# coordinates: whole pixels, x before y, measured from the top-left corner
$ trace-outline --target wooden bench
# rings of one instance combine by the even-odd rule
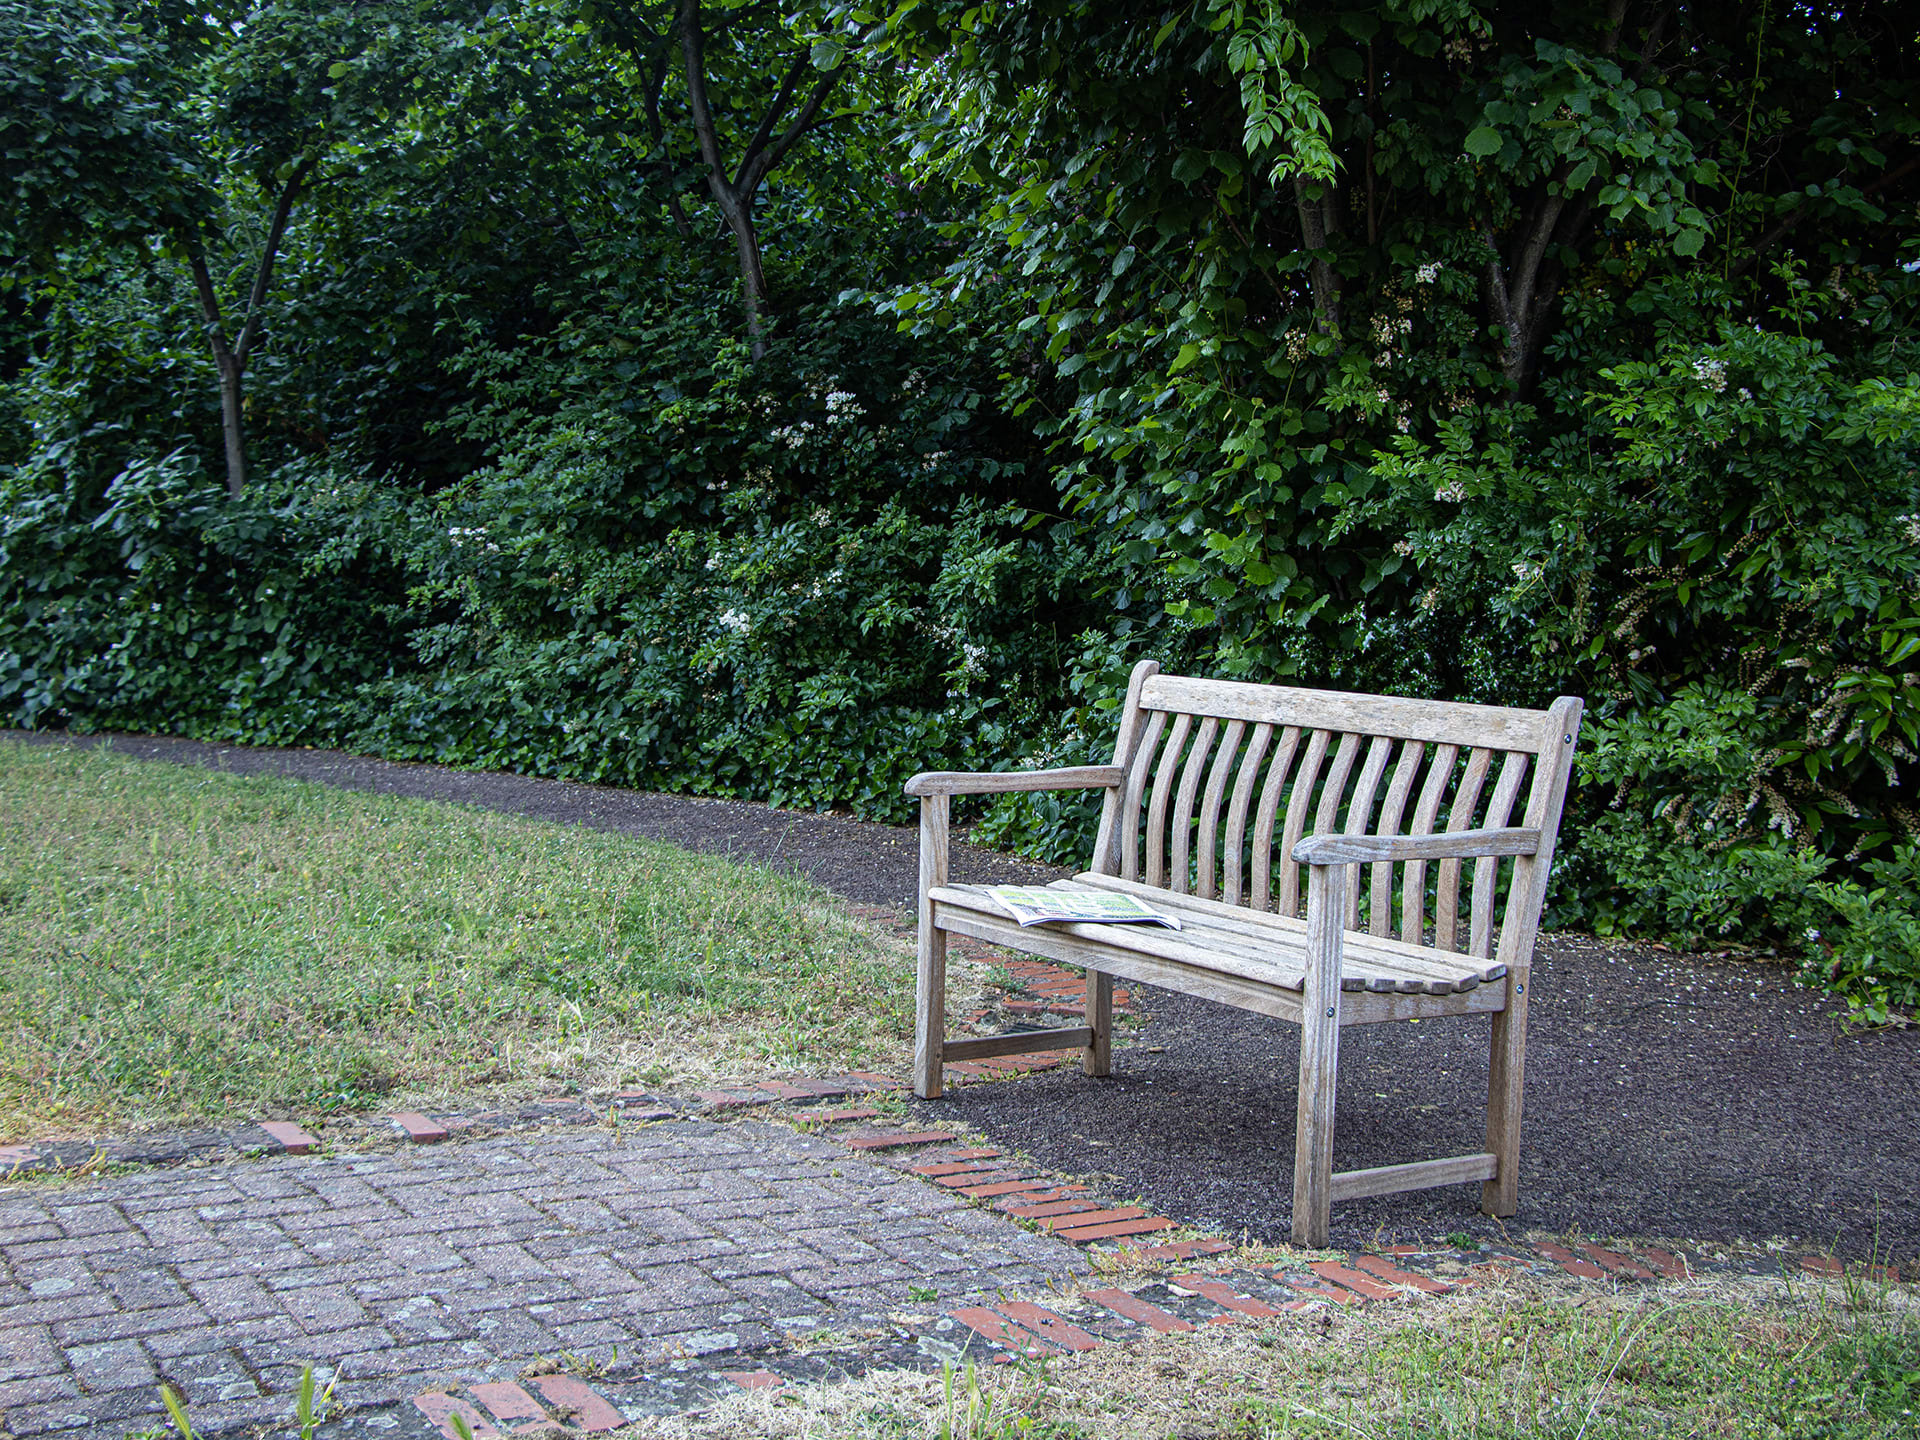
[[[1078,1047],[1088,1076],[1109,1075],[1113,977],[1156,985],[1302,1025],[1292,1217],[1296,1243],[1324,1246],[1332,1201],[1479,1180],[1486,1213],[1511,1216],[1515,1203],[1530,962],[1584,702],[1565,696],[1542,712],[1169,676],[1148,660],[1133,670],[1112,765],[1018,773],[923,772],[904,787],[921,800],[916,1092],[928,1100],[941,1095],[943,1064]],[[1338,1174],[1332,1171],[1335,1083],[1341,1026],[1491,1013],[1493,1018],[1485,1151]],[[1181,918],[1180,931],[1133,925],[1049,924],[1021,929],[979,887],[948,884],[948,823],[951,796],[1071,788],[1103,788],[1104,805],[1090,870],[1060,885],[1130,892]],[[1085,1025],[961,1040],[945,1038],[946,942],[951,933],[1086,967]]]

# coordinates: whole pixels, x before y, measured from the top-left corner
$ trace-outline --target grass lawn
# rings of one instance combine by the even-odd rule
[[[1529,1277],[1413,1304],[1377,1304],[1165,1336],[1042,1362],[936,1375],[891,1370],[846,1383],[738,1397],[705,1416],[675,1417],[639,1434],[717,1440],[834,1437],[844,1440],[1235,1440],[1626,1440],[1631,1437],[1738,1437],[1743,1440],[1907,1440],[1920,1434],[1920,1295],[1914,1288],[1731,1278],[1610,1292],[1567,1288]]]
[[[622,1083],[668,1086],[720,1075],[901,1064],[911,1014],[912,949],[812,886],[759,869],[637,840],[444,805],[121,759],[108,752],[0,744],[0,1141],[144,1124],[428,1103],[438,1096]]]

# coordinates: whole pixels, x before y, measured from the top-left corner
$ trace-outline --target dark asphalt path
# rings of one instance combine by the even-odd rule
[[[1920,1032],[1842,1033],[1831,1000],[1796,987],[1782,968],[1550,935],[1541,941],[1530,1027],[1520,1212],[1508,1226],[1701,1241],[1780,1238],[1863,1257],[1874,1247],[1908,1261],[1920,1256]],[[936,1109],[1063,1171],[1094,1173],[1172,1216],[1276,1241],[1288,1230],[1297,1030],[1187,997],[1142,990],[1146,1021],[1116,1057],[1116,1078],[1099,1083],[1066,1073],[954,1090]],[[906,829],[744,803],[675,797],[308,750],[235,747],[164,738],[115,736],[117,753],[238,773],[284,775],[361,790],[459,802],[554,822],[583,824],[788,868],[862,904],[912,904],[917,837]],[[1371,1027],[1343,1032],[1336,1164],[1356,1168],[1481,1149],[1485,1021]],[[1337,1242],[1493,1231],[1477,1210],[1477,1185],[1348,1203],[1334,1209]],[[956,879],[1031,880],[1060,873],[963,845],[954,852]],[[3,732],[24,743],[98,743],[97,739]]]

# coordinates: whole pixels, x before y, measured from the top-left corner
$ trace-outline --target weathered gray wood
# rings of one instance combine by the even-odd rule
[[[949,796],[935,793],[922,798],[920,824],[918,927],[916,994],[916,1041],[914,1065],[915,1094],[925,1099],[937,1099],[941,1093],[945,1018],[946,932],[936,924],[932,893],[947,882],[949,855]]]
[[[1360,835],[1326,834],[1307,837],[1294,846],[1294,859],[1306,864],[1328,864],[1338,862],[1397,862],[1490,856],[1534,855],[1542,843],[1542,832],[1529,826],[1409,835]]]
[[[1300,1243],[1324,1243],[1332,1200],[1481,1179],[1483,1209],[1508,1215],[1516,1204],[1519,1110],[1531,959],[1582,706],[1572,697],[1535,712],[1166,677],[1148,661],[1135,668],[1112,764],[1027,773],[928,772],[911,785],[923,801],[915,1082],[919,1094],[938,1096],[943,1062],[1039,1049],[1080,1048],[1089,1075],[1110,1069],[1113,980],[1159,985],[1303,1025],[1294,1229]],[[1338,1032],[1343,1026],[1490,1013],[1493,1018],[1486,1152],[1335,1176],[1331,1169]],[[1181,932],[1113,925],[1018,926],[976,888],[945,884],[949,795],[1096,785],[1107,790],[1092,870],[1061,885],[1126,890],[1181,916]],[[1086,967],[1088,1024],[1070,1029],[956,1041],[944,1038],[945,937],[951,932]],[[1438,862],[1437,949],[1424,945],[1424,866]],[[1465,860],[1474,859],[1468,954],[1454,954]],[[1360,865],[1369,865],[1371,935],[1358,930]],[[1400,938],[1392,937],[1394,867],[1404,866]],[[1297,918],[1300,864],[1311,865],[1306,922]],[[1514,866],[1503,917],[1499,910],[1499,866],[1509,856]],[[1475,818],[1498,750],[1503,760],[1483,817]],[[1530,781],[1523,824],[1507,822]],[[1287,809],[1279,853],[1273,848],[1283,799]],[[1417,788],[1406,835],[1395,833]]]
[[[1425,745],[1419,741],[1409,740],[1402,743],[1400,756],[1374,833],[1384,836],[1397,834],[1406,803],[1425,752]],[[1392,910],[1392,863],[1383,861],[1374,865],[1370,877],[1371,923],[1369,928],[1376,937],[1387,938],[1393,935]]]
[[[1477,956],[1489,956],[1491,952],[1499,857],[1479,857],[1474,868],[1470,918],[1471,929],[1468,953]],[[1533,757],[1525,752],[1508,752],[1483,821],[1487,828],[1506,828],[1521,784]]]
[[[1504,985],[1484,984],[1473,991],[1442,996],[1362,993],[1343,993],[1341,1021],[1343,1027],[1357,1025],[1494,1013],[1501,1011],[1506,1003]]]
[[[923,772],[906,781],[903,792],[910,796],[993,794],[1003,793],[1113,787],[1121,783],[1125,773],[1117,765],[1071,767],[1023,772]]]
[[[1113,987],[1112,975],[1102,970],[1089,969],[1086,973],[1087,986],[1084,1013],[1091,1035],[1082,1058],[1083,1073],[1095,1079],[1111,1075],[1111,1047]]]
[[[1367,831],[1380,781],[1394,744],[1390,738],[1375,736],[1371,741],[1362,771],[1346,809],[1345,822],[1340,828],[1348,832],[1359,833]],[[1348,870],[1348,913],[1345,923],[1347,929],[1354,929],[1357,923],[1361,884],[1360,872],[1357,865]]]
[[[1056,889],[1093,888],[1129,894],[1181,919],[1185,927],[1178,933],[1183,944],[1223,949],[1237,955],[1263,957],[1288,970],[1300,969],[1306,932],[1303,920],[1191,896],[1179,896],[1135,882],[1086,872],[1072,880],[1052,882]],[[1361,982],[1353,988],[1366,988],[1368,977],[1378,975],[1405,982],[1404,989],[1446,994],[1503,977],[1506,969],[1494,961],[1416,946],[1351,930],[1344,936],[1345,975]]]
[[[995,1036],[950,1040],[945,1043],[945,1063],[952,1064],[1004,1055],[1087,1048],[1094,1037],[1093,1029],[1084,1026],[1041,1031],[1017,1031]]]
[[[1217,893],[1217,844],[1223,798],[1246,728],[1245,721],[1231,721],[1226,727],[1209,774],[1199,816],[1195,894],[1212,899]]]
[[[1275,907],[1279,913],[1297,915],[1300,906],[1299,871],[1290,858],[1294,847],[1305,832],[1309,807],[1332,737],[1332,731],[1321,729],[1313,732],[1306,755],[1293,779],[1287,809],[1282,841],[1278,856],[1269,856],[1263,869],[1272,870],[1275,859],[1279,861],[1280,885]]]
[[[1270,724],[1255,725],[1244,759],[1240,766],[1228,812],[1224,845],[1222,896],[1229,903],[1239,903],[1243,892],[1244,863],[1242,858],[1245,845],[1248,810],[1254,786],[1274,731]]]
[[[1016,922],[977,910],[936,906],[943,928],[954,933],[1074,965],[1097,965],[1117,979],[1159,986],[1290,1022],[1299,1021],[1300,991],[1248,976],[1226,972],[1208,963],[1197,965],[1162,956],[1115,949],[1066,933],[1058,926],[1020,928]],[[1454,1002],[1471,1001],[1472,996],[1447,997]],[[1348,998],[1366,1001],[1381,998],[1361,995]],[[1438,1006],[1444,1002],[1421,997]]]
[[[1497,1157],[1490,1153],[1474,1154],[1338,1173],[1331,1176],[1330,1191],[1334,1202],[1491,1178],[1497,1172]]]
[[[1132,764],[1146,727],[1148,714],[1140,703],[1141,692],[1147,679],[1159,672],[1158,661],[1142,660],[1136,664],[1132,672],[1117,734],[1113,764],[1131,776]],[[1091,868],[1107,874],[1119,874],[1121,869],[1122,828],[1125,793],[1115,787],[1105,794]]]
[[[1296,726],[1283,729],[1280,747],[1269,767],[1259,802],[1249,848],[1251,875],[1248,907],[1265,911],[1270,905],[1273,864],[1273,838],[1280,798],[1285,791],[1302,732]]]
[[[1118,849],[1120,862],[1118,873],[1129,879],[1138,879],[1140,871],[1140,844],[1139,833],[1141,809],[1155,754],[1168,718],[1164,712],[1155,711],[1150,713],[1128,774],[1114,846]]]
[[[1482,1185],[1482,1210],[1493,1216],[1510,1216],[1517,1208],[1518,1162],[1531,961],[1584,703],[1576,697],[1560,697],[1548,711],[1544,740],[1525,819],[1527,826],[1540,829],[1543,841],[1534,855],[1516,860],[1497,955],[1510,966],[1506,984],[1506,1004],[1492,1023],[1486,1149],[1498,1156],[1498,1174]]]
[[[1344,865],[1315,866],[1310,871],[1306,922],[1307,930],[1297,1102],[1292,1229],[1293,1243],[1319,1248],[1325,1247],[1329,1240],[1334,1117],[1341,995],[1342,935],[1346,906]]]
[[[1171,852],[1168,888],[1179,894],[1189,890],[1193,809],[1219,722],[1210,716],[1201,720],[1180,776],[1171,822]]]
[[[1451,744],[1439,744],[1434,749],[1413,817],[1409,823],[1408,835],[1426,835],[1432,833],[1440,802],[1450,783],[1459,748]],[[1425,936],[1425,864],[1415,859],[1402,871],[1402,897],[1401,940],[1419,945]]]
[[[1435,944],[1441,948],[1458,951],[1458,917],[1461,864],[1458,858],[1447,858],[1439,864],[1436,881]],[[1480,797],[1490,767],[1492,751],[1482,748],[1471,752],[1462,778],[1449,808],[1448,832],[1457,833],[1473,828]]]
[[[1157,675],[1143,686],[1142,702],[1150,709],[1215,715],[1220,718],[1258,722],[1449,743],[1459,748],[1541,749],[1544,729],[1539,711],[1282,686]]]
[[[1174,717],[1167,740],[1162,748],[1146,822],[1147,883],[1164,887],[1166,883],[1165,865],[1168,809],[1172,791],[1180,769],[1186,742],[1192,730],[1194,716],[1180,713]]]

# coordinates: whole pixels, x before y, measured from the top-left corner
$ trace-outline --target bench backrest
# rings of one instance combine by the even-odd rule
[[[1232,904],[1295,916],[1305,902],[1304,868],[1289,857],[1302,836],[1327,833],[1416,835],[1518,824],[1541,829],[1543,846],[1536,856],[1471,861],[1472,885],[1463,898],[1461,860],[1437,861],[1430,903],[1426,862],[1350,866],[1351,928],[1487,958],[1498,936],[1500,958],[1511,966],[1529,963],[1583,705],[1571,696],[1539,711],[1160,675],[1157,662],[1143,661],[1133,673],[1114,756],[1126,779],[1107,799],[1094,855],[1093,870]]]

